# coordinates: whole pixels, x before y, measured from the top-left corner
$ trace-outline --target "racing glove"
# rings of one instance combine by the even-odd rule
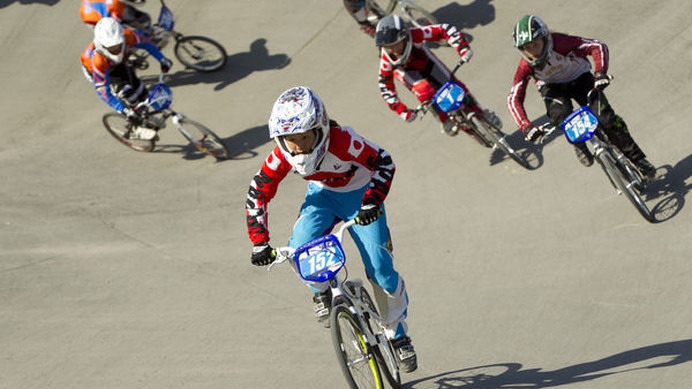
[[[355,219],[357,224],[365,226],[370,224],[377,220],[381,214],[380,208],[372,203],[367,205],[362,205],[360,209],[356,218]]]
[[[272,263],[275,259],[272,248],[268,242],[259,242],[254,244],[252,251],[251,259],[251,263],[256,266],[266,266]]]
[[[161,70],[164,73],[168,73],[168,72],[172,66],[172,61],[169,59],[164,57],[160,62]]]
[[[544,134],[544,131],[540,128],[532,124],[524,131],[525,137],[524,136],[525,141],[535,143],[537,143],[541,138]]]
[[[597,71],[594,75],[594,86],[597,90],[601,91],[607,87],[610,83],[611,79],[610,78],[606,73],[601,71]]]
[[[469,62],[471,58],[473,55],[473,50],[468,47],[467,47],[460,50],[459,53],[461,60],[461,62],[465,63]]]
[[[408,109],[406,109],[399,114],[402,119],[407,122],[412,122],[416,119],[417,115],[415,111]]]

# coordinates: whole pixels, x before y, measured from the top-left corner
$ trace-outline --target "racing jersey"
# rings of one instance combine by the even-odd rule
[[[432,66],[432,62],[440,62],[425,46],[423,42],[428,41],[438,41],[444,39],[459,52],[468,47],[468,43],[460,32],[454,26],[447,24],[439,24],[416,28],[410,28],[410,37],[412,44],[411,52],[405,64],[395,66],[392,64],[384,53],[381,53],[378,82],[381,95],[388,105],[390,109],[400,114],[407,108],[400,100],[397,95],[394,80],[394,73],[396,69],[409,70],[417,70],[425,73],[426,68]]]
[[[122,18],[123,12],[127,5],[119,0],[82,0],[80,7],[80,15],[84,22],[88,24],[95,25],[102,17],[111,17],[117,19],[119,22]]]
[[[329,131],[328,148],[315,173],[303,176],[302,178],[324,189],[340,192],[347,192],[360,189],[367,185],[361,204],[382,205],[389,191],[395,170],[395,166],[389,153],[379,146],[361,137],[351,127],[341,127],[332,120]],[[252,243],[269,242],[269,234],[267,222],[267,205],[275,195],[279,184],[293,169],[280,147],[276,146],[264,162],[261,168],[251,182],[247,196],[246,207],[248,233]]]
[[[121,64],[114,64],[105,56],[96,51],[94,43],[92,41],[82,54],[80,59],[87,72],[92,77],[94,88],[101,99],[108,105],[117,111],[121,111],[126,106],[112,94],[109,83],[109,75],[111,68]],[[165,57],[151,41],[139,32],[128,29],[124,29],[125,45],[123,60],[124,62],[133,47],[147,50],[155,58],[160,61]]]
[[[552,33],[553,48],[547,55],[544,66],[540,69],[532,68],[523,57],[520,62],[514,77],[513,85],[508,98],[509,111],[522,132],[531,125],[524,108],[526,89],[529,78],[533,77],[539,90],[543,85],[557,83],[566,83],[574,80],[584,73],[591,70],[591,65],[587,57],[589,55],[593,58],[595,71],[608,72],[608,47],[600,41],[557,33]]]

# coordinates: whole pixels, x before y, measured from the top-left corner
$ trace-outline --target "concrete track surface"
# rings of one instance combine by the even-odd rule
[[[0,0],[0,61],[2,137],[0,154],[0,388],[344,388],[328,333],[313,320],[310,293],[286,266],[267,271],[250,265],[244,211],[247,186],[271,148],[266,123],[273,100],[289,86],[310,85],[322,96],[331,117],[354,128],[392,153],[398,169],[387,207],[396,250],[396,265],[406,279],[411,300],[409,326],[419,355],[420,369],[404,377],[408,388],[680,388],[692,385],[692,313],[688,299],[692,292],[692,213],[686,203],[692,183],[691,87],[692,3],[686,0],[657,2],[627,1],[420,1],[440,19],[460,26],[471,37],[476,56],[458,73],[483,105],[498,112],[513,143],[531,154],[538,168],[530,172],[485,150],[468,137],[447,138],[432,117],[408,125],[388,110],[378,93],[374,41],[359,31],[339,0],[170,0],[180,32],[216,38],[228,50],[228,66],[216,74],[190,72],[176,62],[169,77],[175,108],[216,131],[232,149],[233,158],[219,163],[192,150],[171,126],[162,132],[158,150],[147,155],[123,148],[104,131],[100,118],[108,110],[82,76],[77,58],[92,37],[79,20],[77,0]],[[617,196],[598,167],[582,168],[562,135],[542,146],[528,149],[510,121],[505,102],[519,56],[511,43],[511,27],[525,13],[538,13],[554,29],[604,40],[610,46],[612,82],[607,95],[661,175],[646,197],[659,222],[646,223],[623,196]],[[285,181],[270,208],[270,225],[274,244],[286,242],[306,185],[293,176]],[[527,110],[537,120],[544,112],[533,86],[527,96]],[[453,65],[456,53],[440,47],[436,54]],[[362,277],[356,254],[351,255],[351,273]],[[159,3],[150,0],[143,9],[156,16]],[[157,65],[140,75],[156,75]]]

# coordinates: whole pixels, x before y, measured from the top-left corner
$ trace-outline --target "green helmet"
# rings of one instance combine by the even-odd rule
[[[514,46],[520,49],[520,51],[531,67],[541,65],[546,58],[549,52],[552,48],[552,40],[547,26],[538,16],[532,15],[525,15],[514,27],[512,35]],[[545,37],[545,44],[542,52],[538,58],[534,59],[529,59],[521,49],[523,45]]]

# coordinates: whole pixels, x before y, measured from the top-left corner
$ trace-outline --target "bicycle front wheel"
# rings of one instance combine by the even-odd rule
[[[103,118],[103,123],[106,129],[113,137],[126,146],[134,150],[142,152],[149,152],[153,150],[155,142],[153,139],[139,139],[135,133],[135,127],[129,122],[125,116],[119,113],[112,112],[104,115]]]
[[[637,210],[647,221],[652,222],[654,221],[653,216],[647,205],[638,193],[636,189],[637,183],[636,179],[630,176],[624,172],[624,166],[622,169],[618,167],[619,163],[609,150],[605,150],[604,152],[600,153],[599,158],[602,166],[611,179],[611,181],[616,187],[619,192],[624,194]]]
[[[382,389],[383,385],[379,368],[375,358],[369,345],[367,344],[358,320],[345,305],[337,305],[333,310],[330,316],[332,340],[337,356],[338,362],[347,381],[352,389],[373,388]]]
[[[408,18],[411,23],[416,27],[422,27],[435,24],[438,24],[436,18],[429,12],[418,5],[411,2],[404,5],[403,9],[405,14]]]
[[[201,36],[185,36],[178,40],[174,48],[175,56],[186,66],[201,72],[212,72],[220,69],[226,64],[227,56],[225,49],[217,42],[209,38]]]
[[[229,150],[219,137],[212,131],[200,123],[190,119],[182,115],[177,115],[172,119],[175,126],[188,141],[200,151],[212,156],[219,160],[223,160],[229,158],[230,154]]]

